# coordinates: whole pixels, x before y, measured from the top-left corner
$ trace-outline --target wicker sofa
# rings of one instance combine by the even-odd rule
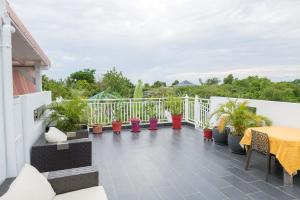
[[[81,199],[90,200],[108,200],[104,188],[101,186],[99,186],[99,177],[98,172],[95,168],[90,166],[91,167],[73,168],[75,169],[62,170],[44,173],[43,174],[47,179],[56,194],[53,200],[83,200]],[[13,182],[15,178],[8,178],[0,187],[0,198],[8,191],[10,186]],[[34,188],[39,189],[39,185],[33,185]]]
[[[61,143],[48,143],[45,139],[44,135],[41,135],[38,139],[33,145],[31,149],[31,153],[30,157],[31,161],[31,164],[41,172],[53,171],[74,168],[83,167],[92,165],[92,143],[85,131],[78,132],[74,135],[68,135],[68,141]]]

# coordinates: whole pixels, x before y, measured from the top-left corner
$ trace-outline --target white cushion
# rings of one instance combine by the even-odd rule
[[[97,187],[93,187],[85,189],[75,191],[55,196],[54,200],[107,200],[107,197],[104,188],[101,186],[95,186]]]
[[[31,165],[25,164],[19,175],[14,181],[11,185],[7,193],[3,196],[3,200],[53,200],[55,193],[49,182],[48,182],[46,178],[33,167]]]
[[[67,141],[67,135],[55,127],[50,127],[48,132],[45,133],[45,137],[46,141],[51,143],[62,142]]]

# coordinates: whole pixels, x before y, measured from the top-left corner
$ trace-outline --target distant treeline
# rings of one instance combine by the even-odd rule
[[[182,96],[186,95],[193,96],[197,95],[203,98],[208,98],[212,96],[217,96],[243,98],[292,102],[300,102],[300,78],[293,81],[273,82],[267,78],[261,78],[257,76],[250,76],[244,79],[237,79],[230,74],[225,78],[222,81],[217,78],[212,78],[203,83],[199,78],[199,85],[182,87],[175,86],[180,82],[176,80],[169,87],[164,81],[156,81],[152,85],[147,83],[143,84],[144,97],[157,97],[178,96]],[[101,76],[100,80],[95,80],[95,70],[87,69],[70,74],[65,80],[53,80],[44,75],[43,78],[43,89],[46,90],[52,91],[53,100],[57,97],[61,96],[65,99],[69,99],[78,96],[83,98],[87,98],[96,94],[102,91],[105,91],[117,97],[132,97],[134,90],[134,84],[120,72],[114,68],[109,70]]]

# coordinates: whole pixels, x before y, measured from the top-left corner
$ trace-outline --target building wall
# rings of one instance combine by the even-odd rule
[[[45,127],[42,119],[34,120],[34,110],[35,110],[43,106],[49,105],[51,102],[51,92],[38,92],[24,95],[16,96],[14,100],[15,106],[14,117],[15,115],[15,134],[16,142],[15,147],[16,145],[17,167],[19,171],[21,167],[23,167],[24,163],[30,163],[30,152],[32,144],[36,141],[41,134],[44,133]]]
[[[4,132],[4,128],[3,113],[2,104],[1,104],[0,105],[0,184],[5,180],[6,176],[6,149],[5,142],[6,140]],[[1,100],[0,99],[0,104],[1,102]]]
[[[257,111],[257,114],[263,115],[271,119],[273,123],[273,125],[280,126],[285,126],[293,128],[300,128],[299,118],[300,114],[300,103],[295,103],[279,102],[271,101],[243,99],[238,99],[242,101],[244,100],[248,100],[250,106],[256,107]],[[227,102],[229,98],[223,97],[211,97],[210,110],[211,112],[215,111],[220,104]]]
[[[22,95],[35,92],[36,91],[35,78],[35,72],[34,67],[13,67],[13,86],[14,96],[18,95]]]

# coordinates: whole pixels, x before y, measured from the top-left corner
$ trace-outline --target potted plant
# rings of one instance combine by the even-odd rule
[[[212,132],[212,136],[215,143],[216,144],[224,146],[224,145],[228,145],[228,127],[226,127],[226,121],[228,116],[223,114],[219,116],[218,117],[217,125],[213,127]]]
[[[112,122],[112,129],[114,133],[121,133],[122,125],[122,115],[121,111],[122,113],[122,108],[120,104],[118,103],[116,103],[114,107],[113,114],[113,118],[114,118]]]
[[[228,116],[226,122],[225,122],[230,128],[230,130],[228,136],[228,143],[232,153],[241,154],[245,154],[245,149],[241,147],[240,142],[243,136],[246,129],[250,127],[254,127],[266,125],[271,125],[271,121],[266,117],[259,115],[257,115],[249,109],[248,103],[247,101],[241,102],[236,101],[238,100],[231,100],[226,103],[221,105],[220,106],[217,111],[217,113],[222,114],[220,113],[225,114]]]
[[[140,119],[138,118],[133,118],[130,120],[131,124],[131,131],[135,133],[141,132],[140,131]]]
[[[183,103],[181,99],[182,98],[176,97],[169,97],[166,103],[167,106],[166,109],[171,112],[172,118],[172,125],[173,129],[181,129],[182,123],[182,111]]]
[[[149,101],[146,107],[146,111],[149,119],[149,130],[155,130],[159,129],[157,127],[158,121],[156,113],[156,106],[150,102]]]
[[[100,124],[93,124],[92,129],[93,127],[93,134],[99,134],[103,132],[102,127],[102,125]]]
[[[211,125],[209,121],[207,121],[204,126],[203,131],[204,140],[212,140],[212,132]]]
[[[46,118],[47,127],[51,126],[55,126],[56,127],[60,130],[66,133],[68,137],[80,137],[79,134],[83,137],[88,137],[87,120],[87,114],[88,106],[86,102],[79,99],[79,98],[75,98],[73,99],[68,101],[56,102],[53,103],[48,106],[45,111],[47,111],[48,114]]]

